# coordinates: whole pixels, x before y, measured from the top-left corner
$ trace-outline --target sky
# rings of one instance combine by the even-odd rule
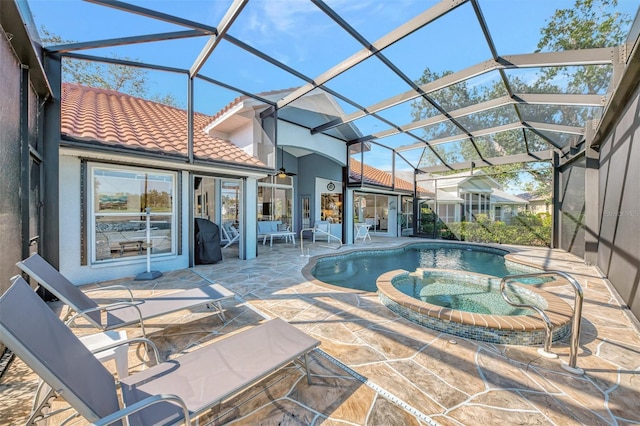
[[[308,0],[250,0],[230,29],[230,35],[268,54],[313,79],[362,48],[359,44]],[[470,4],[465,4],[417,32],[384,50],[384,54],[412,79],[418,79],[426,65],[435,72],[459,70],[491,58]],[[179,26],[79,0],[27,0],[38,28],[43,27],[67,40],[87,41],[184,29]],[[527,53],[535,51],[541,29],[556,8],[569,7],[574,0],[480,0],[480,5],[500,55]],[[254,57],[228,42],[221,42],[201,73],[253,93],[300,86],[301,80]],[[344,18],[369,41],[374,41],[414,16],[435,4],[434,0],[331,0],[326,3]],[[407,86],[379,61],[368,60],[330,81],[329,87],[352,98],[361,105],[368,105],[408,90]],[[189,69],[206,41],[205,37],[194,39],[99,49],[82,52],[89,54],[136,58],[147,63],[169,65]],[[139,1],[129,3],[217,27],[231,0]],[[161,75],[153,76],[153,88],[158,94],[170,89],[181,101],[186,99],[184,77],[169,79]],[[202,112],[213,114],[238,93],[213,92],[215,98],[197,100]],[[637,0],[621,0],[617,9],[633,16],[638,5]],[[480,85],[495,76],[484,76],[475,82]],[[356,110],[352,106],[342,105],[347,113]]]
[[[362,49],[361,45],[311,2],[304,0],[250,0],[229,30],[231,36],[267,54],[313,79]],[[412,80],[418,79],[426,67],[436,72],[458,71],[491,58],[491,54],[475,17],[471,4],[467,3],[387,48],[382,53]],[[38,28],[43,27],[66,40],[87,41],[183,30],[181,26],[79,0],[27,0]],[[574,0],[479,0],[479,4],[500,56],[536,51],[541,29],[557,8],[570,8]],[[215,50],[201,71],[203,75],[253,93],[299,87],[304,81],[254,56],[224,40]],[[369,42],[373,42],[438,2],[432,0],[326,0],[326,4],[339,14]],[[409,86],[376,58],[370,58],[328,82],[326,86],[366,107],[409,90]],[[135,59],[148,63],[189,69],[206,42],[205,37],[90,50],[79,53]],[[232,0],[135,0],[128,3],[217,27]],[[195,109],[203,113],[213,115],[241,94],[196,80]],[[171,93],[181,106],[186,105],[187,78],[183,75],[152,71],[148,75],[150,94],[161,96]],[[401,126],[412,121],[410,102],[381,112],[383,117]],[[369,117],[354,122],[363,135],[372,134],[390,128],[385,123]],[[620,0],[617,10],[634,18],[640,1],[636,0]],[[472,81],[479,87],[488,86],[499,77],[495,72],[481,75]],[[415,142],[404,137],[389,140],[393,147]],[[517,70],[520,78],[532,78],[537,70]],[[339,101],[346,114],[356,111],[356,107]]]

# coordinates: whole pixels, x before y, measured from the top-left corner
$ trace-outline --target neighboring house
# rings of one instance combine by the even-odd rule
[[[516,195],[520,198],[525,199],[529,201],[529,205],[527,207],[527,211],[536,214],[543,213],[547,213],[551,214],[552,210],[552,197],[550,194],[542,195],[536,195],[528,193],[523,193]]]
[[[428,203],[441,220],[446,223],[462,221],[473,221],[480,214],[485,215],[496,221],[502,221],[509,224],[512,217],[520,211],[525,210],[529,203],[527,200],[503,191],[502,185],[481,171],[467,172],[441,176],[431,176],[431,181],[425,180],[430,188],[436,190],[436,197]]]
[[[394,178],[390,172],[384,171],[362,163],[350,157],[349,164],[350,182],[363,184],[363,187],[353,191],[354,207],[354,223],[366,223],[372,226],[370,232],[380,235],[392,236],[401,235],[411,235],[413,231],[413,200],[414,184],[409,179],[413,176],[413,172],[409,173],[398,172]],[[417,190],[417,197],[433,197],[433,192],[418,185]]]
[[[369,166],[363,168],[361,186],[342,181],[348,158],[345,142],[362,136],[352,123],[314,136],[309,130],[315,124],[344,114],[335,100],[322,91],[313,91],[278,113],[278,120],[269,117],[267,104],[246,96],[238,97],[214,116],[194,113],[193,150],[188,152],[187,111],[113,91],[63,83],[61,104],[60,181],[60,269],[74,282],[80,284],[135,275],[144,270],[146,263],[145,206],[150,207],[152,266],[161,271],[185,268],[194,265],[193,218],[206,218],[226,230],[231,223],[240,233],[238,254],[241,259],[250,259],[257,255],[257,221],[280,221],[296,233],[320,220],[329,220],[331,232],[347,243],[353,241],[353,222],[371,221],[375,233],[388,236],[407,235],[413,227],[413,184]],[[292,89],[261,94],[262,99],[277,101]],[[296,175],[280,177],[271,172],[281,167]],[[296,115],[296,122],[308,120],[309,127],[291,124],[291,115]],[[277,133],[277,152],[273,139]]]

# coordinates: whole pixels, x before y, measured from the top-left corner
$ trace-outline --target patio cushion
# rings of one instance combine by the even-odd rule
[[[121,380],[124,400],[128,406],[150,395],[159,394],[172,394],[180,396],[184,401],[190,412],[196,413],[215,402],[222,401],[272,373],[318,346],[319,342],[281,319],[277,318],[254,327],[213,342],[209,345]],[[161,407],[155,404],[154,409],[143,411],[129,419],[133,424],[150,425],[160,421],[165,422],[167,417],[173,420],[179,419],[181,414],[177,406],[171,403],[160,403]]]
[[[280,221],[258,221],[258,235],[267,235],[269,234],[278,232],[278,225],[280,225],[283,223]]]

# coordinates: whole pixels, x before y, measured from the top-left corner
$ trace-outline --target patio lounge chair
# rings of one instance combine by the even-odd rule
[[[94,290],[101,290],[119,288],[129,290],[130,300],[126,301],[119,301],[106,305],[100,306],[36,253],[16,265],[68,306],[69,311],[65,318],[71,326],[75,319],[80,315],[92,325],[104,331],[131,325],[139,322],[145,337],[144,320],[185,309],[194,308],[204,304],[216,306],[217,313],[224,323],[225,317],[220,301],[233,298],[235,294],[219,284],[215,284],[142,299],[134,299],[132,293],[127,287],[121,286],[100,287]],[[107,315],[102,315],[103,310]],[[76,314],[71,315],[72,311]]]
[[[318,341],[280,319],[274,319],[219,340],[197,350],[129,376],[120,381],[124,408],[120,409],[115,379],[109,372],[31,289],[21,277],[14,277],[12,285],[0,298],[0,340],[22,360],[83,417],[96,425],[121,424],[120,420],[127,417],[130,425],[190,423],[191,419],[301,357],[304,357],[308,382],[310,378],[307,363],[307,354],[319,345]]]
[[[240,236],[240,232],[238,230],[233,224],[229,223],[224,223],[221,228],[223,232],[224,238],[227,242],[223,249],[228,247],[235,242],[239,241]]]

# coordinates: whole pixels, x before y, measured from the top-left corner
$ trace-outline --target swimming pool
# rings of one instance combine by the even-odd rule
[[[533,268],[522,266],[506,261],[504,256],[508,251],[490,247],[475,245],[450,243],[414,243],[398,248],[383,250],[368,250],[339,255],[324,256],[318,259],[310,271],[313,277],[322,282],[346,288],[374,292],[376,291],[376,279],[381,275],[392,270],[399,269],[414,271],[419,268],[433,268],[474,272],[500,277],[514,274],[538,271]]]

